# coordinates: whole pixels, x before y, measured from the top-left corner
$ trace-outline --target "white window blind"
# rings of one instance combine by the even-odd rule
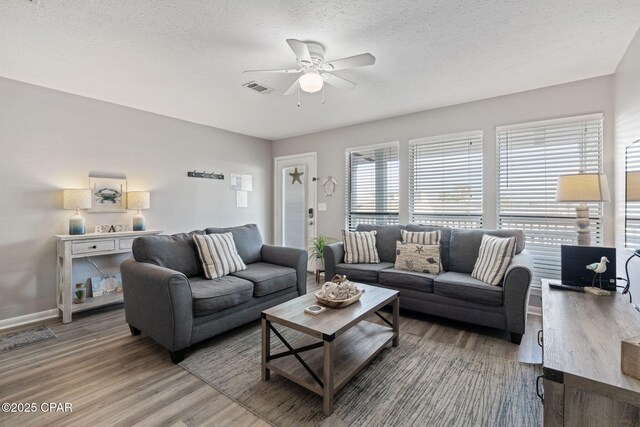
[[[409,214],[410,222],[455,227],[482,228],[482,209],[483,165],[482,130],[466,133],[413,140],[409,141]]]
[[[497,127],[496,134],[498,147],[497,154],[498,181],[497,198],[498,227],[505,229],[523,229],[527,238],[526,247],[534,257],[533,284],[540,284],[540,278],[560,279],[560,245],[565,244],[577,244],[575,203],[561,203],[555,201],[557,180],[560,175],[583,173],[602,173],[603,120],[601,114],[591,115],[511,126]],[[592,243],[599,244],[602,240],[602,203],[588,203],[591,223]]]
[[[378,225],[395,224],[399,223],[399,204],[398,200],[399,188],[399,167],[398,142],[345,150],[346,152],[346,228],[353,231],[360,224],[374,224]]]
[[[640,248],[640,139],[629,145],[625,151],[625,184],[626,188],[625,195],[625,248],[637,249]]]

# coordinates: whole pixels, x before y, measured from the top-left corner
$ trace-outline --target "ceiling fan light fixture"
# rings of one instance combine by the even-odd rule
[[[313,93],[317,92],[322,89],[324,82],[324,78],[316,71],[309,71],[301,76],[299,80],[300,88],[302,90],[309,93]]]

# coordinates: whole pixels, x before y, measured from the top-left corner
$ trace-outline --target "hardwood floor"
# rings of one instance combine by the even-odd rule
[[[74,315],[73,323],[63,324],[58,319],[47,323],[58,339],[46,341],[0,355],[0,402],[36,403],[38,410],[34,413],[0,413],[0,426],[83,425],[173,425],[260,426],[269,424],[251,412],[170,361],[168,352],[148,338],[131,336],[121,307]],[[528,316],[527,331],[520,346],[509,343],[505,332],[413,313],[401,312],[401,334],[410,334],[507,359],[530,363],[541,363],[541,352],[536,342],[536,335],[541,326],[541,319],[537,316]],[[45,402],[72,403],[72,413],[43,412],[40,405]],[[309,274],[308,282],[310,291],[316,288],[315,277]]]

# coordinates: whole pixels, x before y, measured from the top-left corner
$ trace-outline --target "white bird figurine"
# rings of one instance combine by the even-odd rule
[[[600,262],[587,265],[586,268],[589,270],[594,271],[594,277],[592,283],[592,287],[594,286],[595,280],[597,276],[599,276],[601,280],[601,274],[605,272],[607,268],[606,264],[609,263],[608,257],[604,256],[602,256]],[[600,285],[600,289],[602,287],[600,282],[599,280]]]

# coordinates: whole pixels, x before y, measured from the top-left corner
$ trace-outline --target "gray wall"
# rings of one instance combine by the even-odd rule
[[[267,241],[272,239],[272,181],[271,142],[116,105],[0,78],[0,206],[3,210],[0,225],[0,320],[55,308],[55,271],[56,256],[54,234],[68,233],[68,219],[73,213],[62,209],[62,188],[87,188],[89,173],[126,174],[129,190],[149,190],[151,194],[151,209],[144,212],[149,229],[159,229],[172,233],[206,227],[257,223]],[[249,195],[249,208],[235,208],[235,192],[229,191],[229,173],[253,174],[253,190]],[[134,211],[104,215],[84,213],[89,229],[98,224],[130,224]],[[227,177],[224,181],[186,178],[187,170],[224,172]],[[74,267],[74,282],[98,274],[89,264],[78,261]],[[95,258],[96,264],[108,271],[115,271],[123,256]]]
[[[615,220],[620,226],[616,228],[616,245],[619,249],[617,254],[618,276],[624,277],[624,263],[631,254],[631,250],[624,250],[625,241],[624,234],[624,204],[625,186],[624,171],[625,159],[624,152],[626,147],[634,141],[640,138],[640,30],[631,43],[621,61],[615,75],[615,150],[616,169],[615,200],[616,204]],[[636,299],[640,290],[640,258],[630,262],[630,275],[632,283],[632,292],[636,292]]]
[[[345,224],[345,149],[360,146],[400,140],[400,223],[406,223],[408,219],[408,143],[409,139],[475,130],[484,130],[484,223],[486,228],[494,228],[496,224],[496,148],[495,127],[504,125],[600,112],[604,112],[604,167],[609,176],[613,176],[613,118],[612,75],[596,78],[443,108],[282,140],[273,142],[273,155],[277,156],[316,151],[318,156],[318,176],[322,179],[331,174],[340,182],[334,197],[325,197],[320,188],[317,201],[327,203],[327,211],[317,213],[318,232],[337,238]],[[605,202],[604,211],[605,244],[612,245],[614,240],[613,205]],[[328,115],[332,106],[326,104]]]

